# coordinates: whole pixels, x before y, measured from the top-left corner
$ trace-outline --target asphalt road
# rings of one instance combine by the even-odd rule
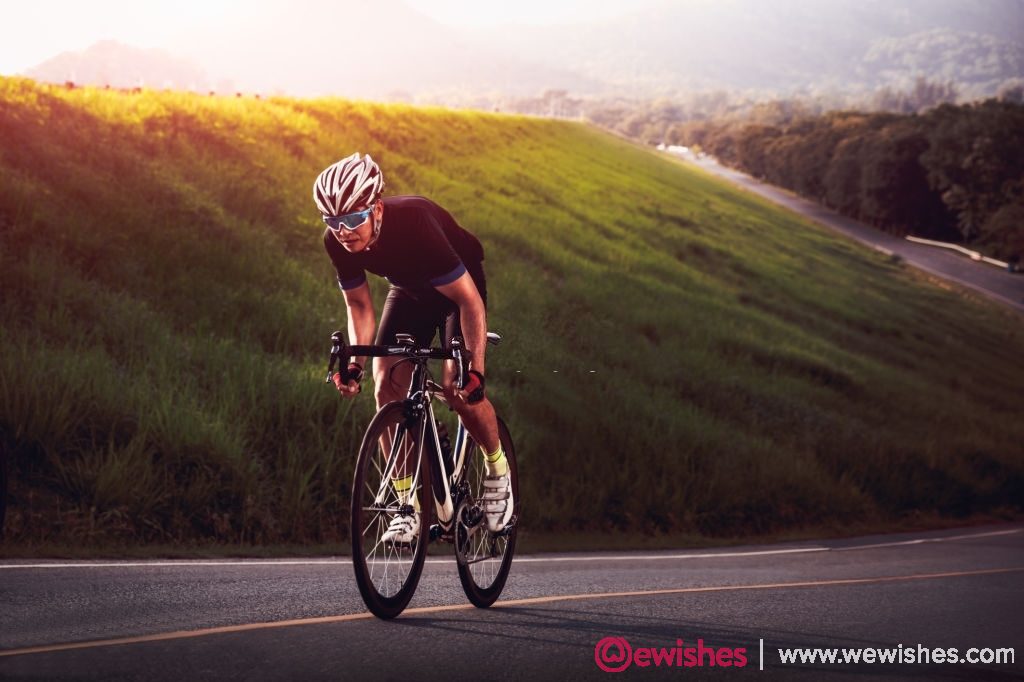
[[[606,667],[634,662],[624,675],[638,679],[669,676],[780,679],[879,679],[1024,680],[1024,526],[1015,524],[908,534],[695,551],[524,556],[517,559],[501,603],[488,611],[469,607],[460,590],[452,557],[431,557],[410,611],[387,623],[365,614],[347,559],[126,562],[7,562],[0,565],[0,679],[174,679],[379,679],[384,680],[481,679],[597,679],[608,675],[595,662],[595,647],[607,637],[625,638],[635,658],[621,659],[622,641],[604,646]],[[844,664],[781,662],[780,647],[909,649],[987,649],[1014,648],[1014,663]],[[641,666],[649,646],[685,662],[687,648],[705,648],[688,654],[700,667]]]
[[[1013,274],[992,265],[976,262],[966,256],[946,249],[914,243],[891,235],[847,217],[778,187],[764,183],[741,172],[723,166],[709,157],[699,159],[692,155],[678,155],[686,160],[743,188],[870,246],[898,256],[912,266],[948,280],[954,281],[1024,313],[1024,273]]]

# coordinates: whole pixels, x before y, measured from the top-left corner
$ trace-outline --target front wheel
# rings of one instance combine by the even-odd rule
[[[352,558],[357,583],[364,602],[373,614],[384,619],[394,618],[407,606],[416,588],[424,563],[429,536],[432,501],[429,491],[429,449],[422,447],[424,419],[407,418],[405,407],[401,402],[393,402],[381,408],[368,427],[358,455],[352,493],[351,510]],[[394,520],[413,523],[419,527],[414,537],[400,540],[388,539],[387,533]],[[411,476],[412,482],[395,483]]]
[[[480,451],[470,452],[467,456],[464,479],[468,485],[469,493],[459,506],[456,513],[455,546],[459,577],[464,590],[471,603],[480,608],[490,607],[501,594],[510,570],[516,543],[516,538],[522,506],[518,482],[518,475],[515,449],[506,423],[499,419],[498,424],[500,442],[505,452],[509,467],[514,506],[512,517],[507,527],[496,534],[488,531],[479,502],[484,492],[483,483],[486,472]],[[471,442],[472,450],[479,450]]]

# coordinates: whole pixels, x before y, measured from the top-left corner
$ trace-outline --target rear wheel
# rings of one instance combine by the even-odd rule
[[[464,590],[471,603],[478,607],[485,608],[493,604],[501,594],[510,570],[515,548],[521,505],[515,449],[507,426],[499,418],[498,423],[500,440],[508,461],[514,505],[513,515],[507,527],[498,533],[489,533],[479,501],[483,493],[483,481],[486,473],[482,457],[474,443],[469,443],[474,451],[467,454],[465,480],[468,484],[469,492],[456,511],[455,546],[459,577]]]
[[[428,541],[432,502],[429,490],[429,450],[419,446],[424,440],[420,431],[426,422],[422,419],[407,419],[403,403],[393,402],[381,408],[368,427],[357,459],[351,505],[352,560],[359,590],[369,610],[380,618],[388,619],[397,616],[408,604],[416,588],[424,563]],[[418,523],[419,533],[410,542],[394,542],[383,538],[391,523],[398,516]],[[412,486],[406,494],[397,493],[393,480],[404,475],[413,476]]]

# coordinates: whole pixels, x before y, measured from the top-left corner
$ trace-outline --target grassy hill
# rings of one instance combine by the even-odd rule
[[[508,340],[489,356],[489,391],[517,437],[529,536],[618,531],[620,541],[684,534],[720,537],[890,522],[920,516],[1019,512],[1024,495],[1024,429],[1019,400],[1024,382],[1024,324],[1018,315],[926,278],[686,167],[580,124],[328,100],[250,99],[54,88],[0,78],[0,439],[12,473],[7,545],[336,543],[347,537],[347,501],[355,447],[373,408],[368,392],[351,405],[322,383],[331,330],[344,327],[344,307],[320,240],[322,227],[309,194],[319,169],[354,150],[370,152],[385,168],[389,193],[420,193],[441,202],[486,245],[492,326]]]

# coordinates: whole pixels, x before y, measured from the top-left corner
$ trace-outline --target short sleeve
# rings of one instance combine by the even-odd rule
[[[434,211],[424,212],[424,221],[422,227],[426,239],[423,240],[425,249],[420,262],[430,264],[429,271],[424,273],[426,279],[431,286],[436,287],[452,283],[468,271],[449,240]]]

